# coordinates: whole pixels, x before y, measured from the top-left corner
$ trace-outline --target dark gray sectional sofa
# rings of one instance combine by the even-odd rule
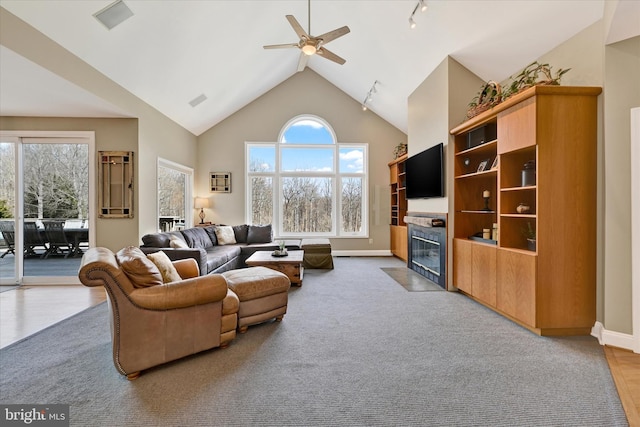
[[[214,225],[190,228],[178,231],[154,233],[143,236],[141,250],[147,254],[163,250],[171,260],[194,258],[198,263],[201,275],[216,273],[221,273],[228,270],[247,267],[245,260],[256,251],[261,250],[273,251],[278,249],[278,242],[273,241],[271,225],[243,225],[232,226],[236,243],[222,245],[218,243]],[[293,240],[284,240],[288,250],[301,250],[301,239]],[[173,240],[178,239],[184,243],[185,248],[172,247],[171,241],[173,235]],[[177,246],[175,240],[172,246]]]

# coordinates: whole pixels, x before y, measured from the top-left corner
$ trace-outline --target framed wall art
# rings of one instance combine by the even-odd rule
[[[98,213],[98,217],[103,218],[133,218],[133,151],[99,151],[99,185],[98,200],[99,206]]]
[[[210,172],[210,192],[214,192],[231,193],[231,172]]]

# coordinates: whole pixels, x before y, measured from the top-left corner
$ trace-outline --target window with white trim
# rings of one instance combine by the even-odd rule
[[[162,158],[158,158],[157,168],[158,218],[158,229],[161,231],[172,231],[192,226],[193,224],[193,169],[188,167]]]
[[[277,142],[265,143],[246,143],[246,182],[247,188],[246,219],[249,224],[272,224],[278,238],[319,236],[328,237],[364,237],[368,236],[367,208],[367,143],[339,143],[331,126],[318,116],[302,115],[291,119],[283,128]]]

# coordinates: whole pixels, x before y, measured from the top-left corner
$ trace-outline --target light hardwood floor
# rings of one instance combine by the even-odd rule
[[[0,293],[0,348],[4,347],[90,307],[106,300],[106,295],[103,288],[89,288],[79,285],[67,286],[24,286]],[[630,427],[640,427],[640,354],[636,354],[626,350],[605,346],[604,351],[629,422]]]

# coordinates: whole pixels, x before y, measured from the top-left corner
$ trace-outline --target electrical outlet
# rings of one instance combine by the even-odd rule
[[[369,244],[373,244],[373,238],[370,238],[369,240]]]

